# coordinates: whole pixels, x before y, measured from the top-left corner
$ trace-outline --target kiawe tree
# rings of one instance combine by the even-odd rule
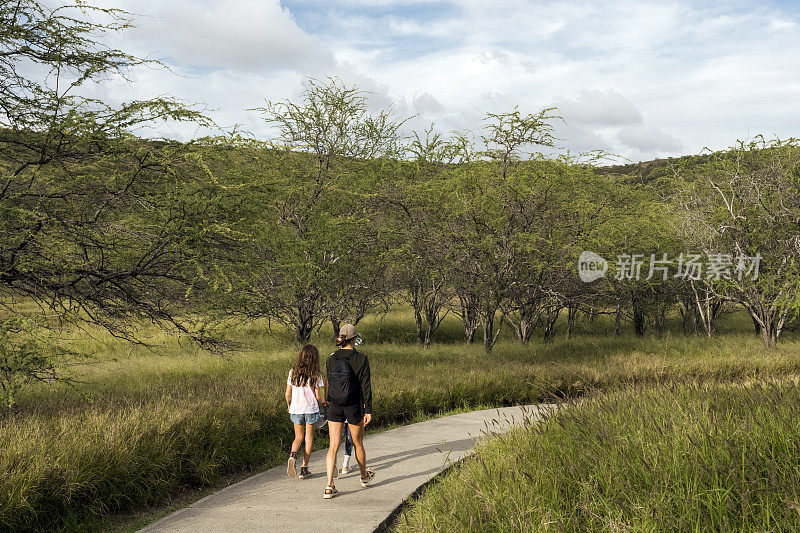
[[[414,313],[416,338],[419,343],[428,346],[433,335],[449,312],[453,296],[452,251],[448,222],[451,212],[448,205],[450,192],[449,184],[450,172],[461,151],[458,142],[434,132],[432,126],[422,135],[416,132],[408,148],[411,161],[403,167],[408,170],[402,174],[404,179],[395,181],[385,195],[387,203],[392,209],[395,218],[389,222],[399,235],[399,242],[394,248],[393,260],[400,286]]]
[[[191,171],[190,146],[183,143],[139,139],[135,134],[140,128],[168,121],[207,122],[198,111],[170,98],[135,101],[115,107],[81,94],[86,85],[127,76],[133,67],[160,65],[103,45],[105,37],[130,25],[124,11],[95,8],[82,2],[56,7],[33,0],[0,3],[0,303],[12,313],[20,313],[19,300],[22,296],[42,304],[51,319],[98,323],[119,337],[136,338],[133,318],[144,318],[207,343],[211,338],[183,318],[188,306],[203,299],[199,291],[190,299],[187,294],[204,286],[213,277],[207,264],[216,247],[204,247],[218,235],[218,244],[225,240],[196,198],[210,187],[203,177]],[[17,320],[0,342],[22,333]],[[25,351],[9,345],[2,352],[17,357]]]
[[[454,241],[456,281],[462,319],[470,318],[477,321],[483,331],[484,348],[488,351],[492,349],[510,312],[510,298],[520,278],[516,275],[522,271],[524,240],[537,222],[530,209],[538,202],[526,179],[520,179],[535,149],[553,146],[555,141],[552,122],[558,118],[553,109],[545,109],[535,114],[523,114],[517,110],[512,112],[486,115],[481,151],[473,156],[467,155],[454,174],[452,189],[454,215],[450,227]],[[465,330],[469,338],[469,326],[465,321]]]
[[[578,311],[590,309],[594,295],[577,277],[575,265],[581,251],[597,249],[596,233],[601,233],[612,216],[617,187],[597,177],[593,166],[582,157],[563,155],[555,158],[539,158],[529,162],[516,179],[515,194],[507,209],[516,211],[521,229],[517,238],[520,258],[515,269],[515,285],[510,298],[511,320],[520,341],[527,342],[535,325],[542,324],[544,340],[553,340],[557,320],[565,309],[567,317],[567,335],[572,334]]]
[[[366,94],[335,79],[322,80],[306,80],[301,99],[271,103],[258,109],[279,131],[279,142],[274,146],[280,160],[275,176],[275,196],[266,208],[259,236],[262,257],[270,259],[259,264],[260,274],[251,286],[253,308],[284,323],[292,331],[299,342],[304,342],[323,321],[330,319],[335,323],[343,317],[339,313],[370,306],[373,294],[364,288],[364,280],[376,278],[374,269],[381,269],[370,223],[369,211],[364,200],[375,188],[380,175],[386,170],[385,160],[398,153],[398,129],[402,122],[394,119],[388,111],[372,113],[368,110]]]
[[[682,172],[677,178],[677,197],[687,216],[687,220],[703,235],[704,252],[717,260],[716,274],[706,281],[704,288],[718,297],[741,304],[750,314],[767,346],[775,346],[786,324],[800,311],[800,226],[800,145],[795,139],[767,141],[760,137],[748,142],[740,142],[729,150],[711,153],[707,162]]]

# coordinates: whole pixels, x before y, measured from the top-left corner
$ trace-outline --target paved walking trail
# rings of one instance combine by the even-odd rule
[[[499,433],[529,418],[535,419],[553,407],[548,405],[540,405],[486,410],[448,416],[365,436],[367,465],[375,470],[376,478],[368,488],[361,488],[358,469],[335,480],[339,495],[329,501],[322,498],[325,485],[325,450],[313,452],[309,466],[313,477],[303,480],[287,478],[285,464],[251,477],[208,496],[156,522],[141,531],[146,532],[224,532],[229,533],[265,531],[274,532],[310,531],[343,532],[372,532],[418,488],[452,463],[464,457],[474,445],[477,439],[491,432]],[[343,453],[340,446],[339,465]]]

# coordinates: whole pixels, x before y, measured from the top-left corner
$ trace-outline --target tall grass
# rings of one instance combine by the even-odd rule
[[[282,397],[286,376],[296,351],[289,338],[268,333],[262,323],[232,329],[231,333],[244,347],[228,359],[183,350],[173,338],[153,338],[163,345],[154,351],[131,347],[97,333],[75,335],[74,345],[100,362],[73,370],[82,381],[78,387],[52,386],[30,390],[19,399],[20,412],[0,416],[0,530],[24,531],[37,529],[92,530],[104,527],[107,516],[165,502],[184,487],[206,487],[224,474],[274,465],[283,460],[292,434]],[[582,336],[545,345],[534,342],[524,347],[511,340],[501,341],[490,356],[481,347],[445,342],[424,349],[392,336],[407,329],[407,315],[383,321],[370,317],[361,329],[367,339],[394,340],[362,346],[372,363],[375,425],[400,423],[452,409],[543,401],[558,397],[576,397],[593,390],[609,390],[620,386],[681,380],[699,383],[755,380],[800,374],[800,343],[790,342],[767,354],[756,337],[732,335],[711,339],[677,337],[668,339]],[[316,341],[323,347],[333,348],[324,334]]]
[[[426,531],[797,531],[800,527],[800,392],[796,380],[781,384],[639,387],[603,394],[555,414],[545,421],[488,441],[479,452],[433,486],[398,519],[398,532]]]

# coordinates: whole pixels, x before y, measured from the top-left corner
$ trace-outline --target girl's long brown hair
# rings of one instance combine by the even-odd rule
[[[291,381],[294,386],[309,386],[316,388],[318,380],[321,374],[318,349],[314,345],[308,344],[302,347],[291,373]]]

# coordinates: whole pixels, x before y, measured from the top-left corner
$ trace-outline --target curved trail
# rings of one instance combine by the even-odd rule
[[[543,404],[477,411],[438,418],[366,436],[367,464],[377,472],[371,487],[361,488],[358,469],[335,480],[339,495],[329,501],[322,498],[325,482],[324,466],[326,450],[313,452],[309,466],[313,477],[303,480],[287,478],[285,465],[278,466],[223,489],[165,517],[146,528],[141,532],[284,532],[317,530],[329,532],[372,532],[385,521],[413,492],[443,470],[469,453],[479,438],[489,433],[500,433],[528,419],[537,419],[554,406]]]

